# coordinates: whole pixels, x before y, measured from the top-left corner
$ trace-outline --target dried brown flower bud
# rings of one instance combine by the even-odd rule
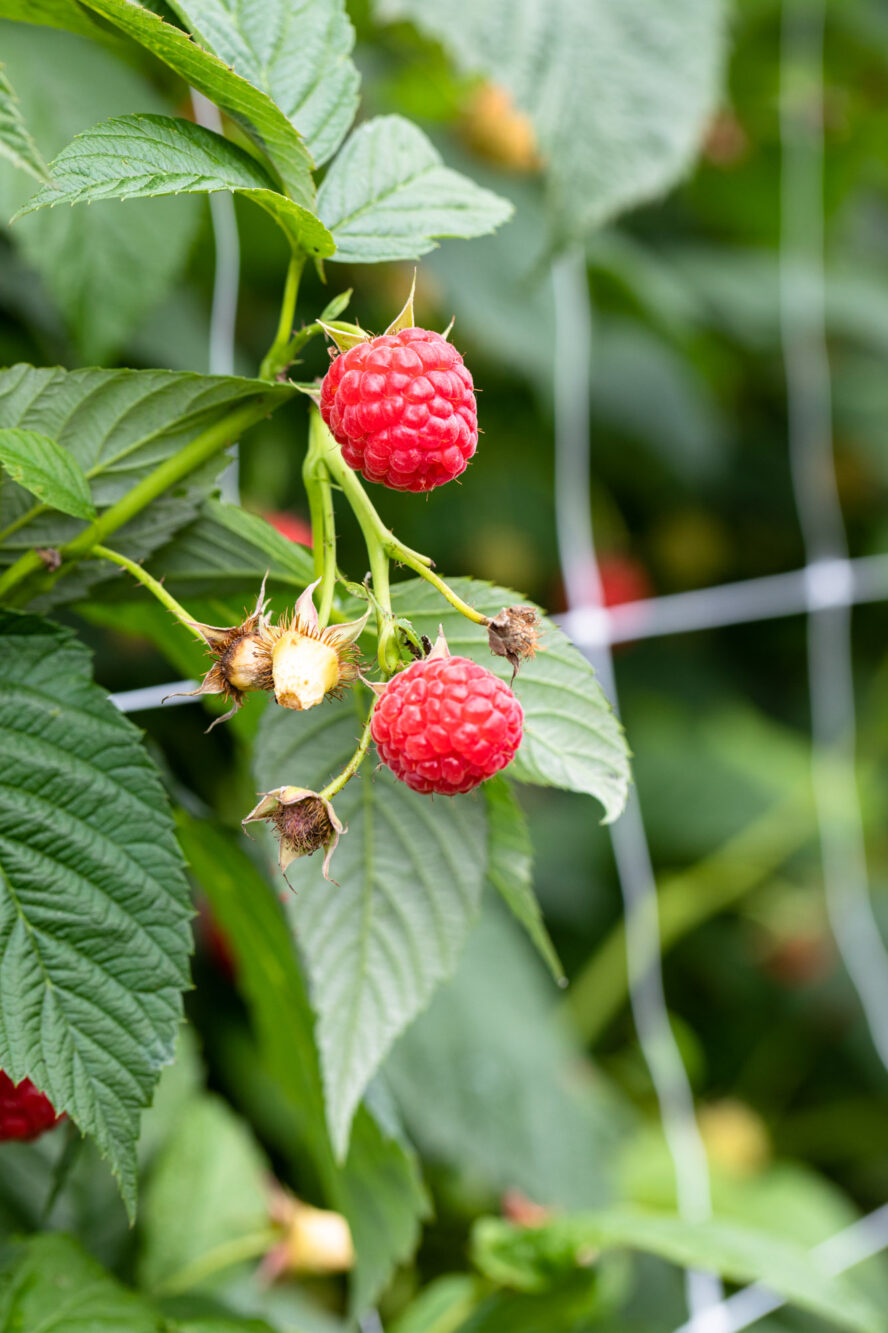
[[[537,609],[528,605],[517,605],[503,609],[487,623],[490,649],[494,655],[505,657],[513,667],[513,680],[523,660],[534,657],[540,639],[540,618]]]
[[[256,821],[268,821],[274,824],[280,838],[279,859],[280,869],[284,874],[293,860],[312,854],[320,848],[326,849],[323,867],[324,878],[329,879],[329,865],[340,835],[344,829],[329,801],[314,791],[287,785],[264,794],[258,804],[242,821],[243,825]]]
[[[196,622],[189,622],[204,640],[216,660],[193,695],[221,694],[234,705],[229,712],[214,721],[208,729],[232,717],[242,704],[245,693],[272,689],[272,641],[266,610],[264,579],[255,608],[238,626],[218,627]]]

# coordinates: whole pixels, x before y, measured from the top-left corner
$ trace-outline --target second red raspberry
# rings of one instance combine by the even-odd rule
[[[38,1090],[30,1080],[26,1079],[15,1085],[6,1073],[0,1071],[0,1142],[15,1140],[32,1140],[55,1126],[60,1118],[46,1096]]]
[[[475,451],[478,437],[477,410],[472,378],[459,352],[440,334],[417,328],[405,328],[394,334],[384,334],[352,348],[335,359],[322,382],[320,408],[323,419],[342,448],[344,460],[370,480],[398,490],[424,493],[461,475]]]
[[[373,713],[371,732],[383,763],[415,792],[450,794],[469,792],[505,767],[513,759],[522,739],[523,713],[520,703],[506,684],[486,668],[464,657],[431,657],[412,665],[389,681]]]

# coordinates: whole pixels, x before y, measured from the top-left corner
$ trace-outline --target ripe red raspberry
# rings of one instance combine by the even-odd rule
[[[37,1089],[30,1080],[25,1079],[16,1086],[4,1072],[0,1071],[0,1141],[35,1139],[55,1125],[61,1117],[57,1115],[48,1098]]]
[[[371,732],[381,758],[394,774],[416,792],[450,794],[467,793],[505,767],[513,759],[522,738],[523,710],[509,687],[489,670],[466,658],[433,656],[408,666],[385,686],[373,714]]]
[[[477,412],[472,378],[459,352],[440,334],[413,326],[372,338],[335,357],[322,383],[320,406],[322,417],[341,447],[345,461],[370,480],[397,490],[424,492],[462,475],[477,446]]]

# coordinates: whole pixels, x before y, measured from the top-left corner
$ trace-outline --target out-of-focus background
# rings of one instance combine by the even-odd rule
[[[822,276],[836,480],[852,558],[879,555],[888,544],[888,13],[879,0],[828,5],[820,89],[815,40],[789,47],[774,0],[743,0],[732,11],[725,88],[697,165],[665,201],[640,208],[592,235],[570,262],[574,281],[585,263],[590,297],[591,512],[606,607],[802,569],[807,559],[790,461],[790,430],[803,431],[824,387],[816,291]],[[815,1243],[888,1195],[888,1079],[831,929],[811,777],[811,679],[802,592],[792,613],[768,619],[753,588],[749,622],[648,637],[615,645],[614,664],[643,820],[661,896],[665,990],[672,1026],[699,1109],[717,1211]],[[666,1202],[674,1189],[653,1088],[631,1016],[622,930],[623,907],[609,834],[587,797],[523,788],[536,856],[535,886],[572,986],[559,995],[506,922],[493,915],[470,945],[459,975],[401,1042],[387,1076],[424,1160],[437,1214],[391,1308],[416,1284],[460,1264],[469,1222],[511,1186],[544,1203],[586,1203],[617,1161],[618,1193],[637,1202]],[[555,423],[559,405],[555,362],[577,310],[552,277],[540,152],[532,126],[498,84],[459,72],[444,48],[406,22],[376,23],[364,0],[353,3],[364,115],[399,112],[419,122],[451,164],[515,201],[515,219],[490,239],[445,242],[418,267],[416,321],[453,332],[480,389],[481,446],[463,480],[423,498],[381,494],[379,508],[407,544],[433,553],[440,569],[509,585],[556,613],[567,611],[555,502]],[[185,198],[42,213],[0,233],[0,361],[207,369],[216,250],[206,202]],[[48,157],[80,130],[117,111],[170,108],[162,72],[60,32],[2,23],[0,45],[28,119]],[[857,712],[856,772],[874,917],[888,929],[885,750],[888,746],[888,610],[877,597],[853,609],[853,689]],[[207,719],[198,706],[138,715],[173,781],[236,822],[250,784],[230,734],[196,745]],[[241,499],[297,542],[309,538],[301,475],[306,415],[293,407],[254,431],[239,463]],[[212,1083],[249,1113],[274,1149],[274,1133],[243,1094],[244,1020],[209,930],[201,932],[191,1007]],[[260,211],[236,201],[241,263],[235,368],[254,374],[275,327],[285,255],[282,237]],[[354,285],[350,316],[378,332],[404,303],[412,265],[327,266],[328,287],[307,274],[298,309],[309,320],[334,292]],[[171,665],[149,642],[118,627],[93,627],[99,680],[115,692],[171,678]],[[650,1260],[616,1328],[658,1333],[684,1317],[679,1274]],[[837,845],[854,848],[854,791],[840,745],[821,817],[843,821]],[[795,381],[805,400],[789,418],[786,366],[798,350],[814,359]],[[0,165],[0,204],[8,217],[30,186]],[[828,707],[843,696],[842,654],[819,674]],[[817,145],[823,127],[823,274],[818,273]],[[361,559],[358,533],[343,525],[342,566],[355,570]],[[313,342],[298,373],[305,380],[324,372],[326,349]],[[820,1329],[813,1317],[778,1315],[768,1328]],[[839,863],[836,903],[861,868],[853,858]],[[801,291],[798,327],[786,284],[790,267]],[[885,1272],[873,1269],[871,1285],[885,1297]],[[502,1054],[491,1066],[481,1038]],[[871,966],[883,962],[870,935]]]

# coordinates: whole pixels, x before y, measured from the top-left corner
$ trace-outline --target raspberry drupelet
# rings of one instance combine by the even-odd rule
[[[372,718],[371,733],[383,763],[415,792],[453,795],[470,791],[505,767],[513,758],[522,740],[523,710],[512,690],[488,669],[466,658],[441,655],[438,645],[431,656],[410,666],[391,679],[382,690]]]
[[[342,448],[344,460],[367,479],[400,491],[426,492],[461,475],[475,451],[478,437],[477,410],[472,378],[459,352],[440,334],[413,326],[366,340],[335,357],[321,385],[320,409],[323,419]]]
[[[15,1140],[32,1140],[55,1126],[60,1119],[47,1097],[37,1089],[28,1078],[15,1085],[6,1073],[0,1071],[0,1142]]]

